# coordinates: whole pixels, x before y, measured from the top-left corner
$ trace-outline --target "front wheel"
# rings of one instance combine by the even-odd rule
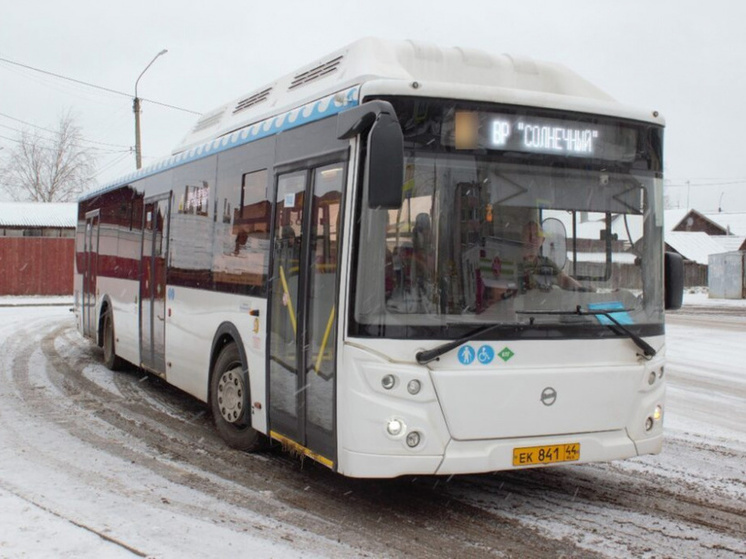
[[[262,447],[262,438],[260,433],[251,427],[251,416],[249,390],[246,384],[248,379],[244,371],[238,348],[235,343],[230,343],[221,350],[213,368],[210,385],[210,405],[218,433],[230,447],[240,450],[253,451]]]

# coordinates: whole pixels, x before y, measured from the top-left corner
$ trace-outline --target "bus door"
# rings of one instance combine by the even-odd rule
[[[140,365],[144,368],[165,377],[166,367],[165,352],[166,272],[168,249],[170,203],[171,193],[144,200],[143,225],[142,229],[139,320],[140,328]]]
[[[84,243],[84,258],[82,296],[82,310],[83,330],[85,335],[90,336],[96,339],[97,333],[96,300],[97,270],[99,239],[99,209],[86,214],[86,223]]]
[[[303,452],[333,468],[336,458],[335,428],[337,279],[339,245],[340,207],[345,170],[343,162],[315,168],[277,175],[274,221],[272,271],[270,286],[269,381],[269,416],[271,436],[284,442],[300,445]]]

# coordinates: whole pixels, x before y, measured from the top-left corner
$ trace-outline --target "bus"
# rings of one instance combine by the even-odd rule
[[[76,241],[75,314],[79,331],[103,349],[104,365],[115,370],[128,362],[159,377],[209,406],[218,432],[230,447],[252,452],[276,442],[345,476],[383,478],[418,474],[447,475],[610,460],[661,452],[664,409],[664,311],[681,305],[682,260],[663,252],[663,118],[656,112],[625,107],[562,65],[468,49],[365,38],[201,116],[170,156],[80,198]]]

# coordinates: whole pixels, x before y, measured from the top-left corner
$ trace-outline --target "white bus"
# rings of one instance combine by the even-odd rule
[[[220,435],[235,449],[253,450],[275,440],[349,477],[391,477],[409,474],[455,474],[624,458],[661,451],[664,402],[664,309],[681,305],[681,262],[663,253],[662,119],[657,112],[628,109],[562,66],[468,49],[364,39],[203,116],[171,156],[80,199],[76,251],[75,308],[79,330],[102,347],[106,365],[115,370],[126,361],[151,372],[209,405]]]

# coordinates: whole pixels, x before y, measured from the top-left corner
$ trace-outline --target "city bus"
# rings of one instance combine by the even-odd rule
[[[202,401],[210,409],[219,435],[233,448],[254,452],[274,442],[346,476],[381,478],[418,474],[447,475],[610,460],[661,452],[664,410],[664,310],[681,305],[681,259],[663,252],[663,119],[656,111],[624,107],[595,86],[559,64],[468,49],[365,38],[201,116],[171,155],[80,198],[76,244],[75,313],[79,331],[103,349],[104,364],[114,370],[129,362]]]

